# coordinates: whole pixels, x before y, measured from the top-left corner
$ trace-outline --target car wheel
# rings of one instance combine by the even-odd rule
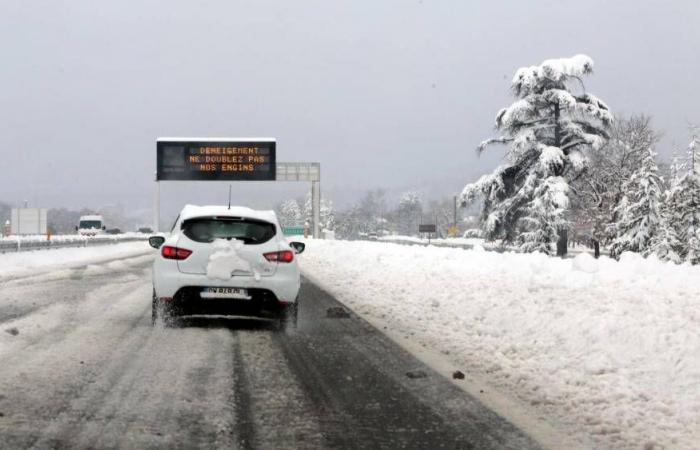
[[[165,327],[172,327],[177,324],[177,320],[175,314],[173,313],[168,305],[158,300],[156,296],[155,290],[153,291],[152,308],[152,325],[156,326],[154,325],[158,322],[159,318]]]
[[[299,304],[298,299],[295,303],[289,306],[283,311],[279,320],[279,327],[281,331],[284,331],[297,328],[298,320],[298,316]]]

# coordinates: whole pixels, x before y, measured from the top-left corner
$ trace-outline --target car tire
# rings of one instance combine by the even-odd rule
[[[155,326],[159,319],[163,324],[164,327],[174,327],[177,323],[175,316],[167,305],[157,299],[155,289],[153,290],[152,307],[152,325]]]
[[[294,304],[287,307],[281,314],[279,321],[279,328],[281,331],[285,331],[297,328],[298,320],[298,316],[299,304],[298,299]]]

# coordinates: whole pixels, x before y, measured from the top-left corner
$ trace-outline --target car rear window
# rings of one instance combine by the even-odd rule
[[[269,241],[275,234],[275,226],[267,222],[242,218],[228,218],[215,217],[211,218],[200,218],[190,219],[184,222],[182,226],[183,233],[192,240],[198,242],[211,242],[215,239],[238,239],[244,241],[245,244],[260,244]]]

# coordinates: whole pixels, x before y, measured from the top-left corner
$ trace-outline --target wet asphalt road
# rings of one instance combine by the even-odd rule
[[[257,320],[190,318],[174,329],[150,326],[150,261],[148,256],[0,283],[0,448],[256,448],[267,449],[302,448],[425,449],[521,449],[539,448],[529,438],[404,351],[358,317],[328,318],[328,309],[340,306],[334,299],[304,279],[298,328],[279,332],[273,324]],[[422,371],[426,377],[408,378],[407,372]]]

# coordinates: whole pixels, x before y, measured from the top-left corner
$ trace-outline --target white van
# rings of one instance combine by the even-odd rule
[[[106,227],[104,224],[103,217],[100,215],[86,215],[79,218],[79,225],[75,228],[79,235],[84,236],[92,236],[101,235],[105,233]]]

